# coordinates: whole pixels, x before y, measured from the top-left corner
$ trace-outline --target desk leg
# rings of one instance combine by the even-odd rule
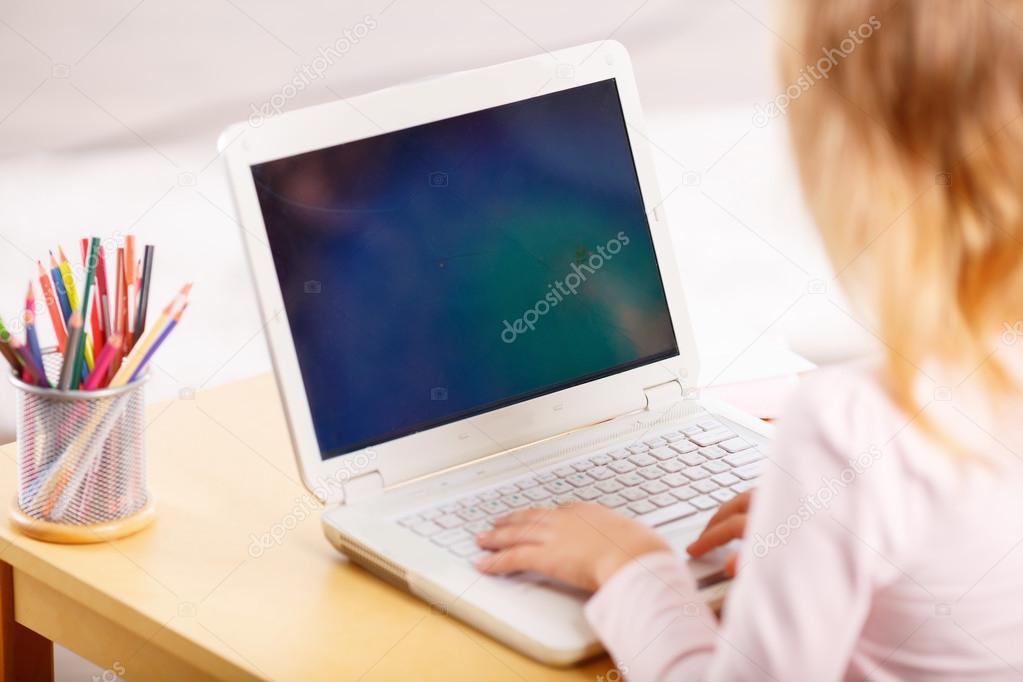
[[[14,616],[14,599],[13,568],[5,562],[0,561],[0,682],[54,682],[53,646],[51,641],[16,622]]]

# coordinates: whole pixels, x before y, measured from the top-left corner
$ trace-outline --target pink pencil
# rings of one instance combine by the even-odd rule
[[[120,347],[120,343],[121,339],[120,335],[114,335],[103,348],[95,362],[93,370],[90,373],[83,386],[83,390],[92,390],[98,388],[100,384],[106,377],[107,371],[117,351]]]

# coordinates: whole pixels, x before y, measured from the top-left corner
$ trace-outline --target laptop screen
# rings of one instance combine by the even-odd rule
[[[252,172],[321,454],[326,459],[677,355],[678,351],[616,86],[610,79],[253,166]]]

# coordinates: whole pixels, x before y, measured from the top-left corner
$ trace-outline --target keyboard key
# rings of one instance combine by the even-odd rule
[[[676,442],[685,438],[685,436],[681,431],[676,431],[663,435],[663,438],[670,443]]]
[[[561,494],[569,492],[574,488],[563,480],[556,480],[544,486],[549,492],[556,494]]]
[[[441,512],[445,514],[451,514],[457,512],[462,506],[457,502],[452,503],[448,503],[441,506],[440,507]]]
[[[711,493],[712,497],[722,503],[728,502],[736,496],[736,493],[728,489],[720,489]]]
[[[436,519],[435,522],[443,528],[448,529],[463,525],[464,521],[460,516],[453,514],[447,514]]]
[[[469,508],[476,507],[482,501],[480,497],[476,496],[471,496],[463,499],[459,501],[463,508]]]
[[[710,479],[703,479],[692,483],[691,487],[701,493],[709,493],[714,490],[718,489],[718,485]]]
[[[431,509],[421,512],[420,516],[426,520],[432,520],[440,516],[443,513],[438,509]]]
[[[429,537],[443,531],[442,527],[431,521],[424,521],[412,527],[413,532],[425,537]]]
[[[753,463],[733,470],[732,473],[741,479],[748,480],[758,477],[760,475],[762,468],[762,462],[755,462]]]
[[[609,456],[617,460],[626,458],[632,454],[628,450],[623,448],[619,448],[608,453]]]
[[[542,487],[536,487],[528,490],[523,493],[528,499],[535,502],[549,498],[553,495],[549,491]]]
[[[610,479],[604,481],[598,482],[595,487],[599,490],[605,493],[614,493],[624,489],[623,485],[615,480]]]
[[[637,473],[646,480],[654,480],[658,479],[664,475],[664,470],[657,466],[651,465],[638,470]]]
[[[618,473],[623,474],[635,470],[636,466],[628,460],[620,460],[611,464],[609,468]]]
[[[697,452],[692,452],[687,454],[680,454],[677,456],[677,460],[689,466],[696,466],[708,460]]]
[[[691,505],[684,502],[676,502],[675,504],[658,509],[640,515],[636,518],[646,524],[653,527],[661,525],[687,517],[696,513],[697,509]]]
[[[653,449],[667,445],[667,441],[662,437],[658,436],[644,441],[645,444],[652,449]]]
[[[540,474],[536,476],[537,481],[542,484],[550,482],[556,480],[557,476],[552,472],[546,472]]]
[[[520,491],[524,491],[536,486],[540,483],[535,477],[529,477],[520,481],[516,481],[516,485]]]
[[[625,486],[632,486],[639,485],[647,481],[647,479],[634,472],[621,475],[616,479]]]
[[[650,481],[640,486],[642,489],[651,494],[658,494],[663,493],[669,490],[668,486],[661,482],[654,480],[655,481]]]
[[[486,518],[486,513],[481,509],[477,507],[467,509],[463,509],[457,513],[459,516],[466,521],[477,521]]]
[[[709,471],[700,466],[695,466],[684,470],[682,473],[690,479],[694,481],[709,477],[711,475]]]
[[[554,470],[554,472],[558,477],[563,479],[575,473],[575,470],[570,466],[563,466]]]
[[[515,494],[507,495],[501,498],[501,502],[511,508],[518,508],[526,506],[530,503],[530,499],[521,493],[513,493]]]
[[[500,501],[492,500],[494,501],[487,501],[481,504],[480,507],[489,514],[493,515],[496,514],[500,514],[509,511],[509,508]]]
[[[690,503],[698,509],[704,511],[715,508],[720,505],[717,501],[706,495],[701,495],[691,499]]]
[[[458,556],[463,557],[467,557],[479,553],[481,548],[473,540],[469,540],[450,546],[449,550]]]
[[[620,507],[624,505],[628,502],[625,498],[618,494],[609,494],[601,497],[597,500],[598,503],[612,509]]]
[[[718,459],[727,456],[728,452],[715,445],[705,448],[700,449],[699,453],[704,457],[711,459]]]
[[[629,445],[627,449],[632,453],[637,454],[645,452],[650,449],[646,444],[640,443]]]
[[[740,467],[762,459],[763,455],[757,450],[754,449],[750,450],[745,450],[728,456],[724,458],[724,461],[734,467]]]
[[[647,492],[638,487],[632,487],[622,490],[619,494],[630,501],[637,501],[642,499],[646,499],[649,495]]]
[[[488,519],[484,519],[482,520],[476,521],[469,523],[464,526],[465,530],[475,535],[489,530],[494,526]]]
[[[431,540],[438,545],[445,546],[472,539],[472,535],[463,528],[456,528],[438,533],[432,536]]]
[[[725,440],[735,437],[735,434],[728,430],[722,428],[695,434],[690,437],[690,441],[701,447],[713,445]]]
[[[575,473],[565,478],[566,481],[576,487],[584,487],[593,483],[594,479],[584,473]]]
[[[596,466],[605,466],[609,464],[613,461],[613,458],[608,455],[601,454],[590,458],[590,462],[591,462]]]
[[[673,488],[681,487],[688,484],[690,480],[686,477],[677,473],[672,473],[660,478],[661,482]]]
[[[555,502],[559,505],[563,505],[572,503],[580,501],[580,499],[574,492],[570,492],[559,495],[554,498]]]
[[[662,469],[670,473],[675,473],[680,471],[687,466],[676,459],[661,462],[657,465]]]
[[[704,430],[699,426],[694,424],[681,429],[679,431],[687,436],[691,436]]]
[[[410,527],[415,525],[425,520],[421,515],[417,514],[409,516],[403,518],[398,521],[399,525],[406,527]]]
[[[741,482],[732,485],[731,488],[734,491],[739,494],[751,489],[754,487],[753,483],[746,481],[739,481]]]
[[[660,494],[655,495],[649,498],[651,502],[660,507],[665,507],[677,504],[677,499],[669,493],[665,492]]]
[[[738,437],[719,443],[718,446],[730,453],[733,453],[753,447],[753,444],[746,440]]]
[[[680,454],[684,454],[698,450],[697,446],[687,441],[680,441],[672,444],[669,448]]]
[[[632,518],[636,516],[636,513],[626,507],[621,507],[617,509],[616,508],[615,512],[627,518]]]
[[[644,453],[640,454],[634,455],[627,460],[638,466],[643,467],[656,463],[656,460],[648,454]]]
[[[601,496],[601,491],[594,487],[588,487],[576,491],[576,495],[583,501],[591,501]]]
[[[594,465],[590,460],[586,459],[576,462],[571,465],[577,472],[582,472],[593,467]]]
[[[675,497],[682,501],[687,501],[697,496],[699,494],[689,485],[674,489],[671,492]]]
[[[730,473],[722,473],[712,476],[712,481],[723,487],[729,487],[740,482],[740,479]]]
[[[609,478],[613,478],[616,473],[606,466],[598,466],[589,470],[587,474],[595,480],[605,480]]]
[[[732,468],[720,460],[710,460],[703,463],[702,466],[713,474],[718,474],[729,471]]]
[[[501,494],[496,490],[489,490],[480,494],[480,498],[485,501],[494,501],[500,498]]]
[[[670,448],[666,447],[661,447],[650,451],[650,455],[661,461],[673,459],[676,455],[676,452]]]
[[[518,487],[514,484],[508,484],[500,486],[496,490],[502,495],[507,495],[518,492]]]
[[[655,505],[646,500],[641,500],[629,504],[627,508],[639,515],[646,514],[656,510],[657,508]]]
[[[720,428],[724,428],[722,424],[718,421],[714,419],[706,419],[697,423],[697,426],[706,431],[709,431]]]

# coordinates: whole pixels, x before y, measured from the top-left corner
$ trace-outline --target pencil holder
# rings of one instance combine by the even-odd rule
[[[144,442],[144,376],[125,386],[89,391],[63,391],[28,385],[12,374],[10,380],[16,391],[16,409],[18,489],[12,512],[12,522],[24,534],[49,542],[82,543],[101,542],[133,533],[143,528],[153,519],[155,508],[146,486],[146,466]]]

